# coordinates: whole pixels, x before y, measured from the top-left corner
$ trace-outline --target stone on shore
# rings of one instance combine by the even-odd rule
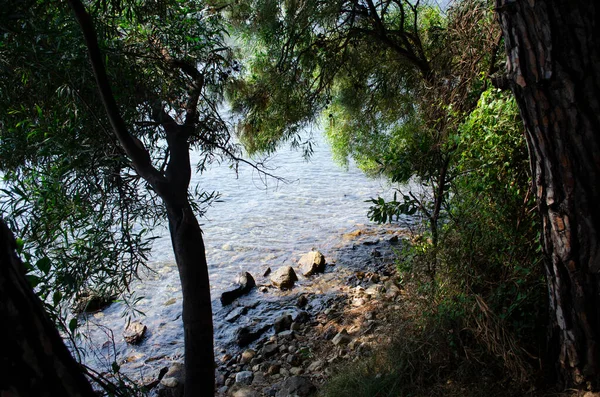
[[[324,256],[318,251],[312,251],[302,256],[298,262],[300,270],[305,277],[311,276],[317,273],[323,273],[325,270],[326,261]]]
[[[159,386],[157,388],[157,395],[160,397],[183,397],[183,391],[185,378],[185,374],[184,367],[183,363],[175,362],[169,369],[160,382]]]
[[[241,371],[235,375],[235,383],[239,384],[250,385],[252,382],[254,376],[252,372],[250,371]]]
[[[273,272],[270,278],[271,283],[275,286],[281,289],[289,289],[293,287],[295,283],[298,279],[296,274],[291,266],[284,266]]]
[[[244,347],[255,341],[260,338],[263,333],[271,327],[269,326],[265,326],[254,331],[245,326],[238,329],[236,332],[235,340],[236,338],[236,344],[240,347]]]
[[[246,272],[242,272],[242,273],[238,275],[236,282],[239,286],[234,289],[223,293],[220,299],[223,306],[227,305],[231,303],[238,298],[246,294],[252,290],[256,286],[256,282],[250,273]]]
[[[303,397],[307,396],[316,391],[316,387],[306,378],[301,376],[292,376],[283,381],[279,390],[275,395],[277,397],[281,397],[296,396]]]
[[[276,334],[277,334],[283,331],[290,330],[291,325],[293,321],[292,320],[292,316],[288,314],[279,317],[274,323],[274,330]]]

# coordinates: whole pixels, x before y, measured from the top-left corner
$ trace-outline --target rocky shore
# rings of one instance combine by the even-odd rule
[[[223,294],[223,307],[215,312],[215,316],[223,316],[230,325],[227,341],[220,341],[216,357],[216,383],[219,396],[251,397],[260,396],[307,396],[313,394],[333,372],[338,365],[364,359],[374,354],[378,345],[387,343],[392,333],[389,317],[399,310],[403,289],[397,284],[394,261],[394,251],[400,249],[405,231],[398,229],[366,227],[344,235],[334,257],[325,259],[317,250],[304,255],[295,265],[266,270],[259,276],[242,273],[235,288]],[[181,396],[184,383],[182,362],[173,362],[154,383],[151,396]]]

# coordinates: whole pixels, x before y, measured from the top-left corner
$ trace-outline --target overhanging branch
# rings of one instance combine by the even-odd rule
[[[120,112],[110,85],[102,57],[102,53],[99,47],[92,19],[80,0],[67,0],[82,31],[87,48],[100,97],[105,108],[106,112],[114,133],[127,154],[131,160],[137,172],[152,185],[162,182],[164,178],[159,171],[155,169],[151,162],[150,154],[139,139],[130,134]]]

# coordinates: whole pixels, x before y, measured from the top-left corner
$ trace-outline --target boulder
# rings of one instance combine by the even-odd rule
[[[246,272],[243,272],[237,276],[236,282],[239,286],[234,289],[223,293],[220,299],[223,306],[227,305],[231,303],[238,298],[246,294],[252,290],[256,286],[256,282],[250,273]]]
[[[300,324],[304,324],[309,322],[310,320],[310,314],[306,311],[300,311],[296,316],[293,321]]]
[[[248,310],[247,307],[245,307],[241,306],[234,309],[229,312],[225,318],[225,321],[233,323],[234,322],[238,320],[241,316],[246,314]]]
[[[145,325],[138,321],[134,321],[129,323],[125,329],[123,336],[126,342],[130,344],[136,344],[140,342],[143,338],[147,329]]]
[[[274,326],[274,330],[276,334],[290,329],[292,322],[292,316],[288,314],[284,315],[283,315],[276,320],[275,319]]]
[[[291,266],[285,266],[280,268],[276,271],[271,274],[270,280],[273,285],[281,289],[288,289],[293,287],[295,283],[298,279],[296,274]]]
[[[292,376],[282,382],[281,386],[279,390],[275,395],[275,397],[281,397],[296,396],[303,397],[307,396],[316,391],[316,387],[306,378],[301,376]]]
[[[302,256],[298,262],[300,270],[305,277],[311,276],[317,273],[323,273],[325,269],[326,261],[324,256],[318,251],[312,251]]]
[[[161,380],[157,388],[157,396],[162,397],[182,397],[183,395],[185,376],[184,366],[183,363],[176,362],[172,364],[172,365]]]
[[[235,335],[236,342],[239,347],[244,347],[255,341],[260,338],[260,336],[270,328],[270,326],[265,326],[256,330],[253,330],[245,326],[240,328],[236,332],[236,337]]]

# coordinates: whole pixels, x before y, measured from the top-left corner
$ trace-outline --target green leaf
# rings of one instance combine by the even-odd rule
[[[49,272],[51,267],[51,262],[49,258],[47,257],[43,257],[36,262],[35,267],[36,267],[46,275],[48,275]]]
[[[23,240],[20,238],[16,238],[16,247],[17,253],[21,253],[23,249],[24,245],[24,240]]]
[[[78,322],[77,318],[72,318],[69,322],[68,327],[70,331],[71,332],[73,333],[78,326]]]
[[[30,274],[26,275],[26,276],[32,288],[33,288],[37,287],[40,283],[42,281],[40,277]]]

